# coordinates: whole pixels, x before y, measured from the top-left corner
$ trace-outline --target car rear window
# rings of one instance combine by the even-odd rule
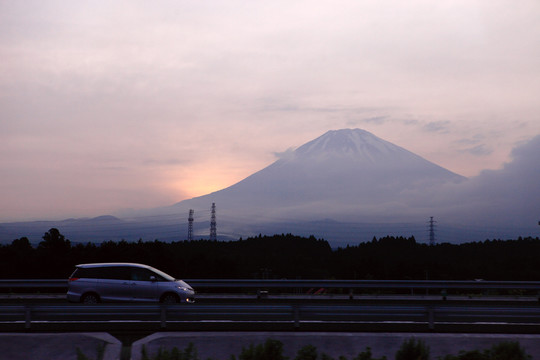
[[[101,273],[101,268],[76,268],[72,275],[71,274],[71,278],[93,278],[98,279],[96,278],[101,278],[102,274]]]

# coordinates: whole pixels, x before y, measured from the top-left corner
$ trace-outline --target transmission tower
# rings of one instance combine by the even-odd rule
[[[212,203],[211,217],[210,228],[210,240],[217,240],[216,220],[216,210],[215,203]]]
[[[433,216],[430,217],[429,226],[429,243],[430,245],[434,245],[435,243],[435,232],[434,230],[436,221],[433,220]]]
[[[193,228],[194,214],[194,210],[192,209],[189,210],[188,225],[188,240],[191,241],[193,240]]]

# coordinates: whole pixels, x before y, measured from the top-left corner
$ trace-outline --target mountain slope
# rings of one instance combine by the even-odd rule
[[[363,210],[377,216],[383,214],[396,215],[392,209],[403,211],[404,202],[417,192],[427,188],[447,183],[456,183],[465,179],[406,150],[381,139],[366,131],[358,129],[347,129],[328,132],[320,137],[303,145],[262,170],[227,188],[208,195],[181,202],[175,205],[176,210],[191,208],[208,208],[212,202],[216,202],[221,213],[233,217],[249,218],[259,221],[294,220],[318,219],[331,216],[343,220],[357,220],[355,213]]]
[[[540,175],[540,135],[516,147],[511,154],[512,160],[500,169],[485,171],[478,176],[468,179],[444,169],[400,147],[383,140],[361,129],[331,131],[289,153],[269,166],[228,188],[200,197],[186,200],[169,207],[147,210],[119,218],[70,219],[62,221],[30,222],[0,224],[0,243],[27,236],[34,245],[40,242],[42,234],[54,226],[73,242],[100,242],[106,240],[150,240],[175,241],[187,239],[188,209],[195,209],[194,235],[196,239],[208,237],[211,203],[216,202],[218,239],[235,239],[259,234],[292,233],[296,235],[321,237],[330,241],[333,246],[343,246],[371,240],[373,236],[414,236],[421,241],[427,241],[427,220],[434,215],[437,222],[436,235],[437,241],[451,242],[480,241],[487,239],[515,239],[519,236],[540,236],[538,222],[540,190],[538,183]]]

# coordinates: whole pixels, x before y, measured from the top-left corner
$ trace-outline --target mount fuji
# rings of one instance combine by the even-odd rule
[[[467,179],[359,128],[330,131],[288,153],[274,163],[228,188],[203,196],[180,202],[169,209],[175,212],[191,209],[207,209],[213,201],[225,218],[243,219],[259,223],[329,219],[344,221],[359,221],[410,220],[419,215],[417,209],[411,208],[409,204],[421,192],[447,184],[457,184]],[[415,206],[422,207],[422,203]]]
[[[58,227],[66,237],[75,242],[114,240],[147,240],[176,241],[187,239],[189,209],[195,210],[194,239],[208,238],[212,203],[217,205],[217,237],[224,240],[263,234],[290,233],[301,236],[314,236],[328,240],[333,247],[370,240],[375,236],[414,236],[421,241],[428,241],[428,221],[432,215],[437,219],[437,241],[448,242],[480,241],[490,239],[540,235],[537,216],[540,212],[539,163],[537,159],[540,148],[540,135],[515,148],[511,155],[513,159],[498,170],[487,170],[475,177],[468,179],[443,168],[423,158],[361,129],[344,129],[329,132],[283,155],[274,163],[227,188],[166,207],[142,210],[119,217],[103,216],[92,219],[78,219],[0,224],[0,241],[9,241],[26,235],[33,243],[39,242],[43,233],[52,227]]]

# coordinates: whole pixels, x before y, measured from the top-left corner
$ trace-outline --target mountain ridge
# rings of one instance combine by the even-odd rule
[[[208,238],[211,204],[216,203],[217,208],[218,240],[235,239],[261,234],[290,233],[302,236],[312,235],[325,238],[335,246],[368,241],[374,236],[399,235],[414,236],[421,241],[427,239],[427,222],[430,216],[435,216],[442,241],[458,242],[540,235],[537,216],[540,212],[540,190],[537,181],[540,175],[540,166],[536,156],[540,151],[540,135],[512,150],[512,160],[500,169],[483,171],[479,176],[468,179],[445,169],[407,150],[383,140],[364,130],[356,129],[343,129],[330,131],[286,154],[271,164],[227,188],[165,207],[141,210],[134,213],[83,219],[71,219],[60,221],[43,221],[0,224],[0,241],[9,241],[26,235],[35,244],[50,227],[57,227],[73,242],[92,242],[110,240],[151,240],[176,241],[186,239],[189,209],[195,209],[194,238]]]
[[[391,203],[388,207],[396,207],[396,203],[402,202],[421,186],[425,188],[448,183],[458,183],[467,179],[426,160],[405,149],[383,140],[364,130],[356,129],[343,129],[330,131],[298,148],[294,151],[233,185],[212,193],[177,203],[172,208],[200,207],[205,203],[217,202],[225,212],[227,212],[264,221],[265,216],[268,221],[291,219],[312,220],[332,216],[342,220],[351,220],[350,212],[356,209],[373,210],[373,206],[380,208],[386,203]],[[381,216],[381,211],[373,211],[377,216]]]

